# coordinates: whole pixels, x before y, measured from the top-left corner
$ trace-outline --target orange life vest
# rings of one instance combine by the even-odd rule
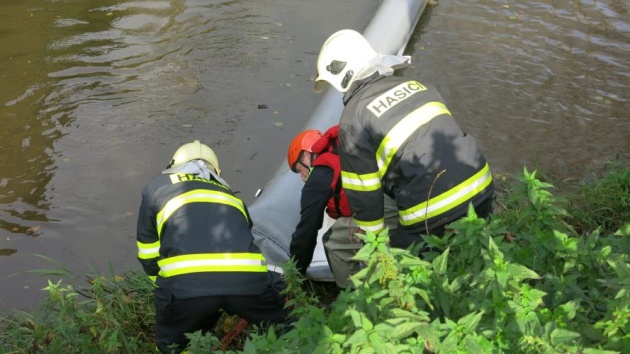
[[[336,152],[338,135],[338,125],[335,125],[326,131],[323,135],[312,147],[312,152],[318,154],[311,165],[316,166],[327,166],[331,168],[334,174],[331,186],[334,195],[328,200],[327,205],[326,212],[331,218],[336,219],[340,217],[351,217],[352,213],[341,182],[340,175],[341,169],[339,156]]]

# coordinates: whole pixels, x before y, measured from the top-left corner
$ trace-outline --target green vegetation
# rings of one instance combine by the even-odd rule
[[[356,289],[343,291],[334,299],[330,299],[331,290],[315,291],[311,282],[300,277],[292,264],[286,265],[287,295],[296,321],[290,328],[249,328],[235,339],[229,333],[239,320],[226,315],[213,334],[191,333],[191,352],[300,353],[622,353],[630,351],[630,169],[614,164],[606,174],[594,181],[581,185],[578,191],[560,198],[549,192],[554,187],[527,170],[500,200],[501,207],[489,221],[477,218],[472,207],[466,217],[450,225],[451,229],[444,238],[424,237],[431,249],[418,258],[411,251],[387,248],[388,233],[360,235],[366,244],[356,256],[366,267],[352,278]],[[48,298],[37,314],[19,312],[0,319],[0,349],[10,353],[83,353],[88,352],[111,353],[150,352],[154,349],[152,339],[153,313],[150,282],[140,274],[132,272],[121,276],[93,277],[89,288],[77,290],[60,282],[48,284]]]

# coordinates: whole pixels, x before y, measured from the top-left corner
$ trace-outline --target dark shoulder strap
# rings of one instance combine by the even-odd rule
[[[342,188],[342,179],[340,175],[337,178],[337,182],[334,189],[333,194],[334,201],[337,214],[340,216],[342,215],[340,207],[340,201],[341,195],[340,195]]]

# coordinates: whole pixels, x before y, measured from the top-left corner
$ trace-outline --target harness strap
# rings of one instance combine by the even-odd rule
[[[336,185],[334,190],[333,195],[335,206],[336,211],[339,216],[342,216],[342,214],[340,206],[340,201],[341,195],[340,195],[342,187],[342,179],[338,176]]]

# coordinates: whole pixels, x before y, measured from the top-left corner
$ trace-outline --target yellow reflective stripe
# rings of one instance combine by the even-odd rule
[[[159,239],[157,242],[152,243],[148,244],[139,242],[137,242],[138,250],[138,257],[141,259],[150,259],[159,257],[160,243]]]
[[[358,227],[359,227],[363,230],[372,232],[377,233],[383,230],[385,225],[384,222],[384,218],[383,218],[373,221],[362,221],[355,219],[354,220]]]
[[[420,127],[441,114],[451,114],[445,105],[439,102],[430,102],[415,110],[406,116],[389,131],[381,143],[376,153],[376,158],[379,169],[378,173],[381,178],[384,176],[393,157],[405,141]]]
[[[359,175],[359,174],[348,172],[342,170],[341,173],[342,181],[342,185],[346,190],[363,191],[372,191],[377,190],[381,188],[381,183],[380,178],[377,172]]]
[[[492,182],[492,176],[487,163],[482,169],[474,175],[450,190],[413,207],[400,212],[399,213],[401,225],[410,225],[446,212],[465,202],[484,189]]]
[[[156,215],[156,220],[158,236],[161,237],[162,228],[167,219],[182,206],[189,203],[205,202],[208,203],[218,203],[236,207],[247,219],[247,215],[241,200],[229,194],[221,192],[202,189],[196,189],[178,196],[168,201],[162,210]]]
[[[191,254],[172,257],[158,261],[160,268],[159,275],[163,277],[202,272],[267,272],[266,262],[262,254],[254,253],[226,253],[222,254]]]
[[[154,283],[156,282],[157,276],[148,276],[150,280]]]

